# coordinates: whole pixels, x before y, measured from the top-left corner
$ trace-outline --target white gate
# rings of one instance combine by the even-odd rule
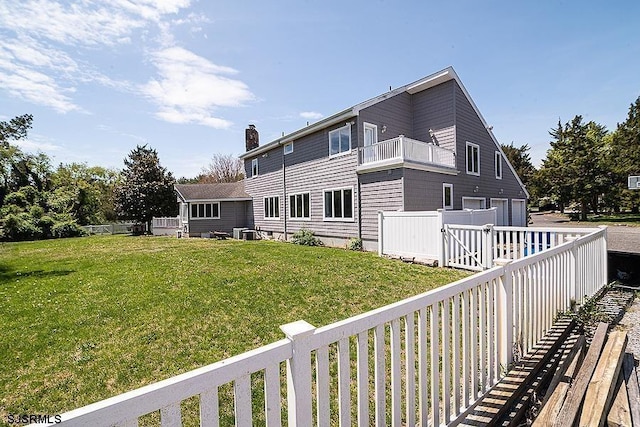
[[[493,262],[492,246],[493,234],[493,226],[489,224],[482,226],[445,224],[443,229],[444,251],[444,266],[452,267],[475,271],[480,271],[490,268]]]

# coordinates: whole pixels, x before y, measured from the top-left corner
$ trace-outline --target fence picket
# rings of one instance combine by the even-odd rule
[[[328,427],[330,424],[330,415],[329,372],[329,349],[328,345],[320,346],[316,351],[316,376],[317,422],[319,427]]]
[[[181,427],[182,424],[181,419],[181,413],[180,402],[176,402],[164,407],[160,409],[161,421],[161,427]]]
[[[338,390],[339,416],[340,426],[344,427],[351,426],[351,406],[350,383],[350,363],[349,338],[344,338],[338,341]]]
[[[219,411],[218,388],[216,387],[200,394],[200,423],[201,427],[219,427]]]
[[[368,331],[358,333],[357,340],[357,386],[358,418],[358,425],[364,427],[369,426],[369,391],[368,356],[369,342]]]

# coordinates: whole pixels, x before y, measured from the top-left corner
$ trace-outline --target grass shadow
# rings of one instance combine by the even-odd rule
[[[23,271],[17,272],[10,269],[4,265],[0,265],[0,282],[8,282],[16,279],[23,278],[28,278],[33,277],[37,278],[56,277],[65,276],[75,272],[75,270],[47,270],[49,271],[41,270]]]

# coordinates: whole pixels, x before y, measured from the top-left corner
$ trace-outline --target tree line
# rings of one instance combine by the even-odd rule
[[[505,154],[529,191],[531,198],[530,203],[536,206],[552,206],[563,212],[570,207],[578,209],[581,220],[586,220],[589,212],[599,213],[605,211],[618,213],[624,211],[638,213],[640,206],[640,190],[629,190],[627,184],[629,175],[640,175],[640,96],[630,105],[627,118],[612,131],[608,131],[604,126],[594,121],[586,122],[580,114],[564,124],[559,120],[556,126],[549,131],[550,147],[540,167],[536,169],[532,164],[527,143],[518,147],[513,144],[501,146]]]
[[[33,122],[33,115],[26,114],[0,123],[0,240],[11,241],[81,236],[84,232],[82,226],[92,224],[103,224],[123,220],[146,223],[148,230],[153,216],[177,216],[176,195],[174,189],[176,181],[171,172],[161,166],[158,153],[148,146],[137,146],[124,160],[124,168],[119,170],[78,163],[60,164],[54,168],[49,157],[42,153],[34,154],[23,152],[16,143],[26,138]],[[230,155],[216,155],[209,166],[194,180],[182,178],[180,182],[228,182],[242,179],[242,165],[238,159]]]

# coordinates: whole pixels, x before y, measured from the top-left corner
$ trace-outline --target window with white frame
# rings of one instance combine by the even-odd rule
[[[350,152],[351,148],[351,126],[349,124],[345,126],[334,130],[329,132],[329,156],[333,156]]]
[[[496,179],[502,179],[502,156],[500,152],[496,150],[495,155],[495,175]]]
[[[252,159],[251,164],[251,176],[253,177],[258,175],[258,158],[254,158],[256,159]]]
[[[279,212],[280,205],[279,200],[279,196],[264,197],[264,219],[280,219],[280,210]]]
[[[190,207],[191,219],[220,219],[220,206],[219,202],[211,202],[209,203],[191,203]]]
[[[289,197],[289,210],[290,218],[295,219],[310,219],[310,193],[306,192],[308,193],[292,194]]]
[[[453,209],[453,184],[445,183],[443,183],[443,208],[447,210],[449,210]]]
[[[293,146],[293,142],[292,142],[285,144],[283,149],[284,151],[284,155],[290,154],[293,153],[294,148]]]
[[[353,220],[353,188],[344,188],[340,189],[324,190],[324,220]]]
[[[467,174],[476,175],[480,176],[480,169],[479,162],[480,164],[479,146],[476,144],[470,142],[466,142],[466,170]]]

